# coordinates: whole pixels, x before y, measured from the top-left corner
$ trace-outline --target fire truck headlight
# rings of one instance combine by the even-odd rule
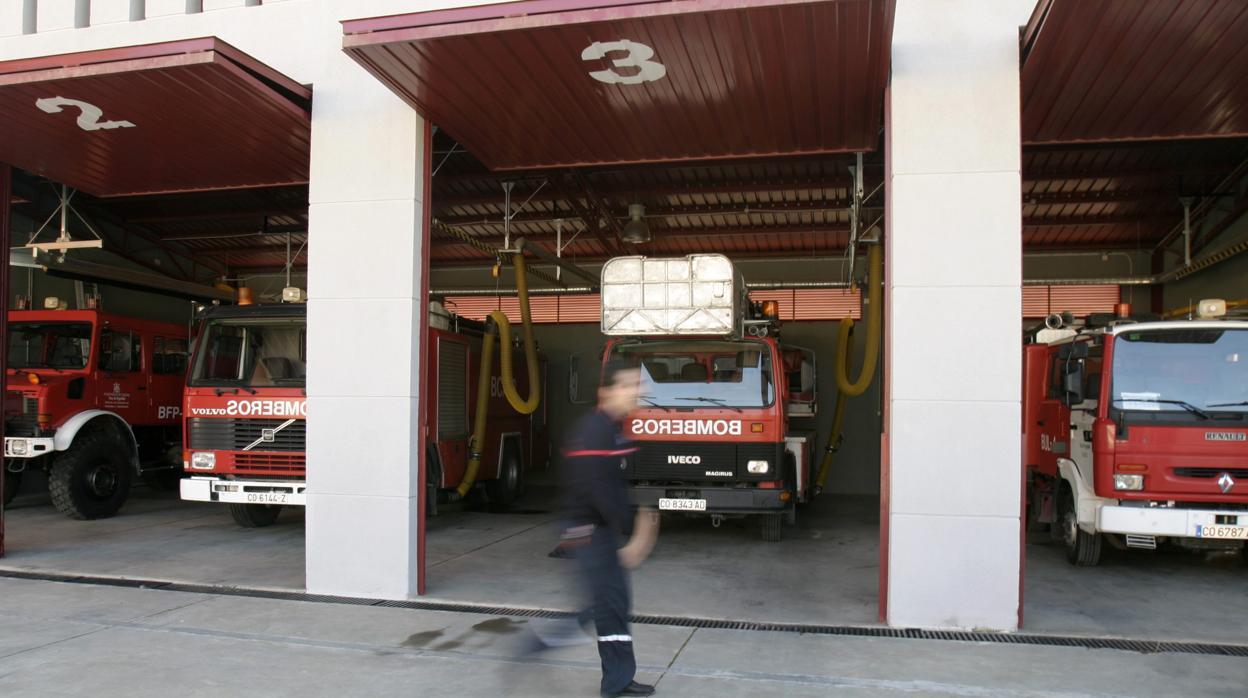
[[[1144,479],[1144,475],[1120,474],[1114,474],[1114,490],[1138,491],[1143,489]]]
[[[28,442],[24,439],[9,439],[8,444],[9,450],[11,454],[17,456],[26,455],[28,451]]]
[[[197,452],[192,454],[191,463],[191,468],[199,470],[211,470],[215,468],[215,452]]]
[[[770,466],[768,461],[764,460],[752,460],[747,462],[747,471],[752,474],[765,474],[769,472]]]

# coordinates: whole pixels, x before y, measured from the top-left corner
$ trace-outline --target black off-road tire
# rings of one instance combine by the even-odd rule
[[[426,481],[425,514],[427,518],[437,517],[439,513],[439,490],[442,479],[440,458],[435,448],[428,448],[426,462]]]
[[[784,513],[769,513],[760,515],[760,529],[762,541],[770,542],[778,542],[782,539],[783,529]]]
[[[1058,518],[1056,524],[1062,532],[1062,542],[1065,547],[1067,560],[1074,565],[1084,567],[1096,566],[1100,560],[1102,549],[1102,536],[1098,534],[1089,534],[1078,526],[1074,503],[1073,495],[1069,487],[1063,487],[1060,494]]]
[[[524,466],[522,460],[514,447],[506,447],[503,453],[503,458],[499,468],[499,477],[485,482],[486,492],[490,501],[498,506],[507,507],[513,504],[523,493]]]
[[[55,454],[48,478],[48,489],[53,504],[58,511],[73,519],[88,520],[110,517],[118,511],[128,498],[134,474],[131,456],[131,445],[125,442],[114,429],[103,426],[88,426],[78,433],[69,449]]]
[[[228,505],[231,516],[238,525],[245,528],[258,528],[274,525],[280,513],[281,505],[249,504],[242,504],[232,503]]]
[[[15,498],[19,492],[22,479],[22,473],[18,472],[12,472],[6,469],[4,471],[4,484],[3,505],[7,507]]]

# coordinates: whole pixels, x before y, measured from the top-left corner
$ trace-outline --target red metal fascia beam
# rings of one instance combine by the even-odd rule
[[[1134,216],[1081,216],[1059,217],[1029,217],[1024,219],[1023,228],[1052,227],[1094,227],[1167,224],[1173,222],[1173,216],[1160,216],[1156,215]]]
[[[1079,181],[1106,179],[1142,179],[1197,175],[1216,175],[1228,173],[1234,166],[1221,166],[1205,164],[1186,167],[1173,166],[1157,168],[1139,167],[1114,169],[1055,171],[1051,170],[1041,171],[1029,171],[1024,167],[1022,177],[1024,183]]]
[[[619,185],[596,190],[605,198],[633,199],[672,196],[689,196],[727,194],[768,193],[790,193],[832,189],[849,189],[852,183],[847,179],[810,180],[811,181],[775,179],[758,181],[722,182],[702,184],[684,184],[662,187],[653,185],[631,186]],[[434,204],[441,210],[458,206],[491,206],[502,208],[504,199],[494,194],[467,195],[451,194],[440,196],[435,193]],[[547,203],[560,201],[564,198],[557,192],[553,191],[549,193],[540,192],[531,198],[521,193],[513,194],[513,198]]]
[[[823,201],[768,203],[716,204],[697,206],[657,207],[647,205],[645,218],[656,218],[788,213],[836,212],[847,210],[849,201],[832,200]],[[448,216],[439,217],[440,221],[449,226],[499,226],[503,225],[502,212],[495,214]],[[527,214],[518,214],[512,217],[512,223],[547,223],[579,217],[571,211],[561,216],[558,212],[536,212]],[[611,211],[611,216],[619,220],[628,219],[627,211]]]

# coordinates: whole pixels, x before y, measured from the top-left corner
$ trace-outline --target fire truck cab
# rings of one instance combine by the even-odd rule
[[[789,417],[814,415],[814,353],[779,342],[779,322],[747,298],[742,278],[723,255],[695,255],[674,259],[623,257],[611,260],[602,268],[602,332],[610,337],[603,360],[625,359],[641,368],[641,393],[638,407],[624,422],[624,432],[639,448],[623,462],[633,503],[665,511],[710,516],[716,525],[726,517],[753,516],[760,518],[763,539],[779,541],[784,520],[794,521],[797,503],[805,501],[809,490],[813,434],[791,431]]]
[[[1226,305],[1204,300],[1205,318],[1171,321],[1135,321],[1127,317],[1091,319],[1075,326],[1055,315],[1024,349],[1024,465],[1027,475],[1029,528],[1038,529],[1049,523],[1053,538],[1064,543],[1070,563],[1089,567],[1099,562],[1103,540],[1119,547],[1153,549],[1163,542],[1198,550],[1241,548],[1248,539],[1248,322],[1218,319]]]
[[[33,467],[47,471],[51,501],[60,512],[74,519],[95,519],[114,515],[127,499],[134,475],[162,488],[174,488],[180,472],[177,461],[182,384],[187,354],[186,327],[103,312],[97,309],[65,310],[57,299],[48,298],[45,310],[15,310],[8,313],[9,341],[6,372],[5,503],[16,495],[23,472]]]

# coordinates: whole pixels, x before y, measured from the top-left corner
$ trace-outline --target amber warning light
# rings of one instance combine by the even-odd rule
[[[779,309],[778,302],[774,300],[764,301],[762,307],[762,313],[764,317],[772,319],[779,319]]]

